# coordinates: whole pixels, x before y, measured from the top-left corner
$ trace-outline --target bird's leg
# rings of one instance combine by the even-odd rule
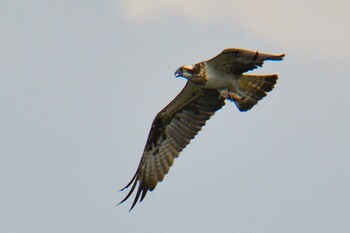
[[[220,92],[219,100],[221,97],[223,99],[227,99],[228,97],[228,90],[226,89],[221,89]]]
[[[230,101],[236,101],[242,99],[240,98],[243,98],[238,95],[232,92],[228,91],[228,89],[221,89],[220,92],[220,98],[232,100]]]

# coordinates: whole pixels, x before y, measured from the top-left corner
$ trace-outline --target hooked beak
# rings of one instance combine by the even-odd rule
[[[182,74],[178,69],[174,74],[176,78],[177,78],[182,76]]]

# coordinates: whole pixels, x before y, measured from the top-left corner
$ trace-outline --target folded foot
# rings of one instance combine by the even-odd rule
[[[243,98],[241,97],[235,93],[231,92],[230,92],[226,89],[222,89],[224,90],[220,90],[220,98],[227,99],[232,100],[230,101],[235,101],[240,100]]]

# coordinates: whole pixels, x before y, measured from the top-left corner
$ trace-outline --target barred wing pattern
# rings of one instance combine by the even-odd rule
[[[130,210],[134,207],[138,200],[142,201],[146,195],[148,191],[152,191],[168,172],[173,163],[174,158],[178,157],[180,152],[184,149],[201,129],[210,117],[225,104],[224,100],[218,91],[213,89],[206,89],[196,86],[189,81],[177,97],[160,112],[158,113],[153,122],[141,160],[137,170],[133,178],[122,191],[132,185],[131,189],[125,198],[118,204],[121,204],[129,198],[138,184],[138,189]]]

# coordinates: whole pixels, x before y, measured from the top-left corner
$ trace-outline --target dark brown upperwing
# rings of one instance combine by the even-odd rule
[[[158,113],[153,122],[141,160],[137,170],[133,178],[123,190],[127,188],[132,184],[131,189],[127,195],[119,204],[127,200],[133,192],[138,183],[137,193],[130,210],[135,206],[139,198],[141,203],[148,191],[152,191],[156,186],[158,182],[162,181],[164,177],[168,172],[173,163],[174,158],[178,157],[179,153],[184,149],[201,129],[212,115],[225,104],[218,91],[213,89],[206,89],[200,88],[189,82],[186,85],[177,97],[160,112]]]
[[[284,54],[277,55],[261,53],[253,51],[234,48],[224,50],[219,54],[210,60],[206,61],[208,65],[218,70],[239,75],[250,70],[252,70],[263,65],[264,60],[283,60]]]

